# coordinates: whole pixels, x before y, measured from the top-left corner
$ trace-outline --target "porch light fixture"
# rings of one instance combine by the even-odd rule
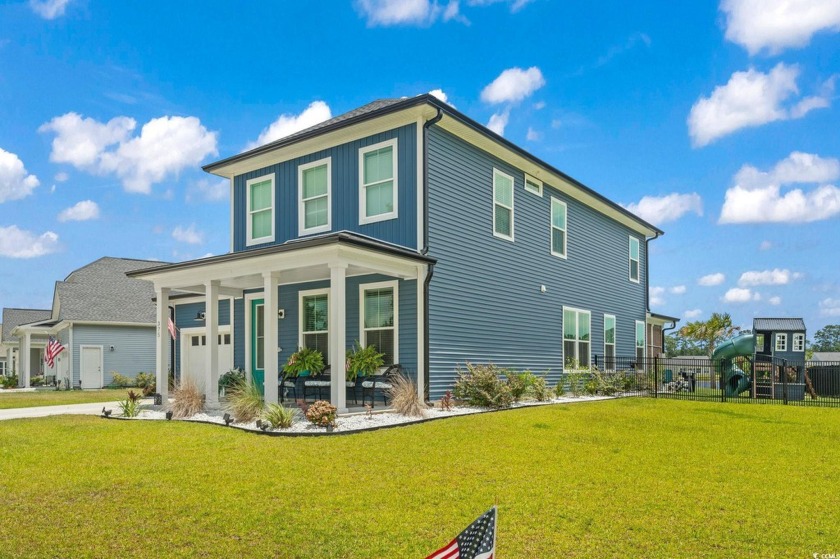
[[[165,413],[166,420],[171,420],[173,416],[173,412],[170,410]]]
[[[226,426],[229,426],[230,424],[233,420],[228,412],[223,415],[223,419],[224,421]]]
[[[115,347],[116,346],[112,345],[111,344],[109,348],[111,352],[114,352],[115,351]]]
[[[284,319],[285,317],[285,309],[278,309],[278,319]]]
[[[205,320],[205,312],[198,312],[196,316],[195,320],[202,321],[200,320]]]

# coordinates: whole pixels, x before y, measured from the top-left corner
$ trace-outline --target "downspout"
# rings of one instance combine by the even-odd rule
[[[170,338],[170,372],[174,380],[175,377],[175,345],[176,341],[172,336],[168,334]],[[173,324],[175,324],[175,308],[173,305],[169,305],[169,314]],[[168,330],[168,324],[167,327]]]
[[[655,232],[653,237],[650,238],[646,238],[645,261],[645,284],[644,297],[645,307],[646,313],[650,313],[649,302],[649,243],[654,240],[655,240],[660,236],[660,232]]]
[[[443,111],[438,107],[436,116],[426,122],[423,126],[423,220],[423,247],[420,254],[427,255],[429,251],[429,180],[428,129],[442,119]],[[426,277],[424,281],[424,385],[424,400],[429,401],[430,358],[429,331],[430,320],[429,315],[429,288],[434,272],[434,264],[429,263],[427,270]]]

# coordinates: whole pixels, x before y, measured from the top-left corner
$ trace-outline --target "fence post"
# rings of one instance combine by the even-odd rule
[[[783,401],[786,406],[788,403],[788,394],[787,371],[787,360],[783,358],[782,362],[783,366],[782,368],[783,388]]]
[[[654,357],[654,397],[658,399],[659,376],[658,374],[659,370],[658,361],[658,357]]]
[[[725,365],[726,361],[722,359],[718,361],[720,366],[716,368],[714,362],[712,362],[712,374],[709,375],[711,380],[714,376],[714,375],[718,368],[720,370],[718,382],[720,387],[721,395],[721,402],[726,402],[725,383]]]

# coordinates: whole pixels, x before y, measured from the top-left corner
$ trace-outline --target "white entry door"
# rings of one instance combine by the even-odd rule
[[[102,363],[103,350],[101,346],[81,346],[80,351],[80,371],[81,385],[83,389],[98,388],[102,388],[103,384]]]
[[[191,334],[187,333],[182,338],[181,379],[191,379],[200,390],[204,392],[205,380],[205,369],[207,336],[202,333]],[[229,331],[218,333],[218,376],[232,369],[233,356],[232,347],[232,337]]]

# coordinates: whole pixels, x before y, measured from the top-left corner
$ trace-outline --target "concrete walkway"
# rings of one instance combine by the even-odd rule
[[[114,413],[118,413],[118,404],[115,400],[114,402],[107,402],[46,406],[8,409],[0,409],[0,420],[44,417],[54,415],[74,414],[89,415],[100,415],[103,407],[114,410]]]

